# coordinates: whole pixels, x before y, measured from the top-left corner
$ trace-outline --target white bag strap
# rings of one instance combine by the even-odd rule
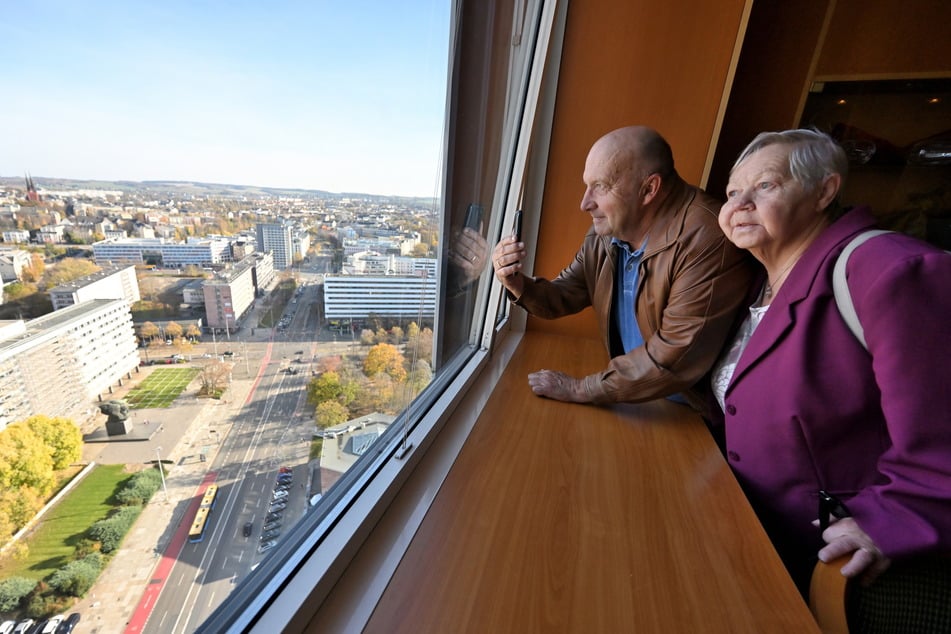
[[[873,237],[892,232],[885,230],[869,230],[855,236],[847,245],[838,257],[833,270],[833,288],[836,304],[843,319],[853,334],[867,351],[868,347],[864,336],[864,330],[859,320],[849,289],[846,276],[846,266],[851,253],[857,248]]]

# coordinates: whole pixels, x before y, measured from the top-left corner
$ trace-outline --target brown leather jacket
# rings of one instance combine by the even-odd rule
[[[601,238],[590,229],[573,261],[553,280],[526,277],[524,290],[516,303],[538,317],[550,319],[579,312],[590,305],[595,310],[603,342],[613,358],[605,370],[584,378],[584,385],[592,403],[637,402],[683,393],[695,408],[704,409],[706,385],[698,385],[714,364],[729,334],[738,310],[745,309],[744,301],[755,270],[755,261],[744,251],[738,250],[727,240],[716,222],[720,204],[714,197],[678,179],[648,234],[648,243],[640,263],[636,297],[636,319],[645,344],[623,355],[611,316],[615,289],[616,250],[609,237]]]

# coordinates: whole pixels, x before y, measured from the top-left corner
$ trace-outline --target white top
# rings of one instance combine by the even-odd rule
[[[759,300],[749,308],[749,314],[740,327],[727,352],[722,355],[714,367],[711,380],[713,392],[721,409],[725,407],[724,399],[726,390],[730,383],[739,360],[748,343],[769,307],[758,305],[762,300],[762,293]]]

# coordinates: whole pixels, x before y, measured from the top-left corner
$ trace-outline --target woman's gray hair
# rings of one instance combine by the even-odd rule
[[[844,149],[827,134],[815,130],[805,129],[795,129],[776,132],[764,132],[757,135],[741,153],[731,169],[731,173],[752,154],[768,146],[777,144],[791,146],[789,154],[789,173],[806,191],[812,192],[816,190],[827,176],[834,174],[841,175],[843,184],[848,171],[848,160]]]

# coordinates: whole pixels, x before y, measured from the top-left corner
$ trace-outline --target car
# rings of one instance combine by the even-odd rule
[[[253,530],[253,522],[246,522],[243,527],[242,531],[244,537],[248,537],[252,534]]]
[[[81,619],[80,614],[81,613],[75,612],[69,615],[59,626],[55,634],[70,634]]]
[[[302,355],[304,354],[304,350],[298,350],[294,353],[297,355]]]
[[[279,473],[283,474],[286,473],[292,473],[292,467],[282,466],[279,469]]]
[[[272,529],[282,527],[282,519],[277,519],[270,522],[266,522],[263,526],[261,530],[265,532]]]
[[[286,508],[287,504],[286,500],[279,500],[271,503],[269,507],[269,512],[282,511]]]
[[[286,481],[284,482],[279,482],[274,486],[274,491],[287,491],[292,485],[292,483]]]
[[[276,521],[278,522],[282,521],[282,512],[271,512],[266,515],[265,520],[266,523],[271,523]]]
[[[257,549],[259,553],[264,553],[276,546],[277,541],[272,539],[268,541],[261,543]]]
[[[275,490],[272,494],[272,500],[277,501],[287,497],[290,494],[285,490]]]
[[[27,618],[27,619],[22,620],[17,624],[12,633],[13,634],[25,634],[30,631],[35,622],[31,619]]]
[[[41,634],[55,634],[59,626],[65,618],[63,615],[56,615],[47,620],[44,626],[39,630]]]
[[[16,626],[16,621],[11,620],[7,620],[0,623],[0,634],[10,634]]]
[[[277,477],[277,481],[280,483],[285,482],[291,482],[293,479],[293,472],[281,472]]]
[[[275,538],[280,535],[280,531],[277,527],[269,530],[262,533],[261,537],[261,541],[266,541]]]

